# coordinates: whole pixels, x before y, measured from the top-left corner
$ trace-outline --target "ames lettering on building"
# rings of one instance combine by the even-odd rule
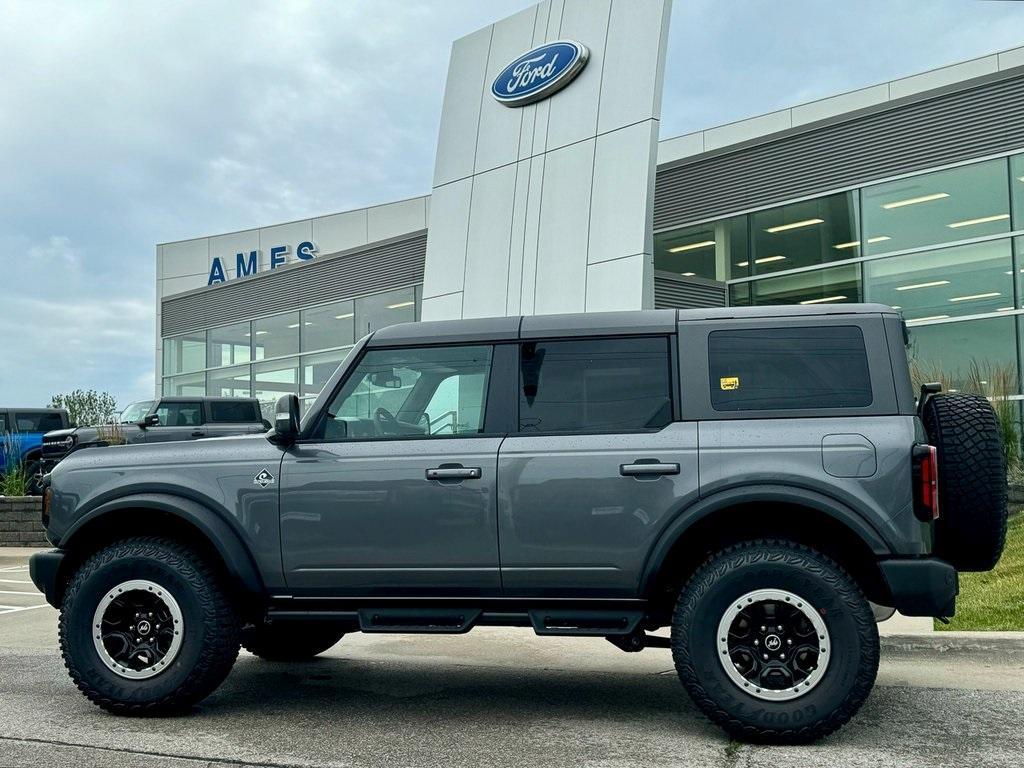
[[[550,96],[571,82],[587,63],[590,51],[583,44],[570,40],[560,40],[539,46],[519,56],[502,70],[492,83],[491,90],[493,97],[502,104],[513,107],[526,105]]]
[[[235,258],[235,277],[241,278],[257,274],[260,270],[260,250],[256,249],[248,252],[236,253]],[[286,264],[292,248],[286,244],[269,248],[269,270],[273,270]],[[212,261],[208,279],[208,285],[226,282],[228,278],[224,262],[227,257],[216,256]],[[301,261],[308,261],[313,260],[318,252],[316,245],[310,241],[303,241],[296,246],[294,252],[295,258]]]

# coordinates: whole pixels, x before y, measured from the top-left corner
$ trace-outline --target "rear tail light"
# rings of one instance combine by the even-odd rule
[[[913,453],[914,464],[913,471],[915,486],[915,514],[923,521],[936,520],[939,516],[937,449],[930,445],[915,445]]]

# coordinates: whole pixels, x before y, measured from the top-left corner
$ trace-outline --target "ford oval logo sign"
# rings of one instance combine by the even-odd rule
[[[589,56],[589,50],[579,42],[568,40],[561,40],[539,46],[521,55],[503,69],[493,82],[491,88],[492,94],[497,101],[511,107],[522,106],[550,96],[573,80],[586,64]]]

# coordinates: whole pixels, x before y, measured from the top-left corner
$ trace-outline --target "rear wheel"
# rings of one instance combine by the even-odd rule
[[[335,645],[345,633],[333,625],[299,623],[289,624],[273,623],[247,630],[243,633],[242,644],[244,648],[253,654],[269,661],[302,661],[311,659]]]
[[[879,659],[879,639],[871,607],[854,580],[831,559],[805,546],[788,541],[754,541],[730,547],[709,559],[682,590],[675,610],[672,629],[672,653],[681,682],[704,713],[737,740],[782,743],[802,743],[815,740],[839,728],[858,710],[873,686]]]
[[[184,710],[209,695],[229,673],[239,650],[239,626],[219,577],[197,552],[173,540],[144,537],[114,543],[89,558],[73,576],[63,599],[59,625],[60,645],[66,667],[79,689],[95,704],[114,713],[128,715],[159,715]]]

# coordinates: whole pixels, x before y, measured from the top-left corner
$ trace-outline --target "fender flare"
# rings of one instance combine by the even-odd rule
[[[891,554],[891,549],[878,531],[855,510],[831,497],[816,491],[800,487],[765,484],[731,487],[700,499],[679,511],[659,536],[646,561],[641,573],[640,594],[646,596],[673,547],[692,526],[714,514],[730,507],[757,502],[786,503],[808,508],[824,514],[847,528],[865,544],[875,555],[884,556]]]
[[[77,520],[61,537],[59,543],[60,549],[69,549],[74,543],[75,537],[102,517],[123,509],[149,509],[163,512],[174,516],[196,528],[220,556],[232,581],[246,593],[256,596],[265,595],[265,587],[251,554],[239,535],[229,523],[208,507],[193,500],[167,493],[138,493],[122,496],[102,503]]]

